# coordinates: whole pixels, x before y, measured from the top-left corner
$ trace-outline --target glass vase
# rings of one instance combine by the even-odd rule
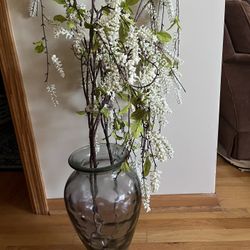
[[[125,172],[121,170],[121,164],[127,159],[127,152],[122,146],[115,144],[110,144],[110,149],[113,159],[113,163],[111,167],[109,155],[106,144],[99,144],[96,149],[97,168],[90,168],[90,147],[84,147],[73,152],[69,158],[69,164],[74,170],[67,182],[65,187],[64,196],[67,211],[72,222],[81,240],[87,249],[100,249],[119,250],[128,249],[132,239],[138,219],[141,205],[141,200],[140,181],[134,171]]]

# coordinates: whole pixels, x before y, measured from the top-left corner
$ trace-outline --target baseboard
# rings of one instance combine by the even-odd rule
[[[64,214],[66,213],[66,209],[64,201],[62,198],[58,198],[60,199],[47,199],[47,201],[49,208],[49,213],[50,215],[57,214]]]
[[[210,211],[217,211],[221,210],[216,194],[184,194],[180,195],[151,195],[151,207],[153,211]],[[65,214],[66,212],[64,201],[63,199],[48,199],[49,210],[51,215],[56,214]]]

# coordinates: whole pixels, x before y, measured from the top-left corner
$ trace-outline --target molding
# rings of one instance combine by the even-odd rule
[[[221,209],[216,194],[184,194],[180,195],[151,195],[151,208],[153,212],[160,211],[164,211],[168,212],[175,211],[220,211]],[[48,199],[47,202],[48,202],[49,210],[51,215],[56,214],[65,214],[66,212],[64,201],[63,199]]]
[[[43,180],[41,172],[37,150],[28,108],[26,95],[23,84],[21,71],[19,63],[11,26],[10,17],[8,11],[7,0],[0,0],[0,67],[4,82],[7,97],[18,144],[28,190],[33,212],[37,214],[48,214],[48,206],[45,191]]]
[[[221,210],[219,202],[217,198],[216,194],[179,194],[175,195],[152,195],[151,198],[151,207],[153,211],[163,210],[170,211],[172,210],[175,211],[209,211]]]
[[[47,201],[49,209],[49,213],[50,215],[59,214],[67,214],[65,205],[64,200],[63,198],[59,198],[57,199],[47,199]]]

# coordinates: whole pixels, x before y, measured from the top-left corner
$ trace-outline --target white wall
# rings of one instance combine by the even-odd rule
[[[216,156],[218,121],[219,94],[220,88],[221,61],[223,37],[224,17],[224,0],[181,0],[182,45],[181,52],[184,63],[182,68],[183,78],[183,83],[187,90],[183,105],[175,105],[175,111],[166,132],[175,149],[175,158],[168,165],[163,175],[164,182],[160,189],[160,193],[178,194],[181,193],[215,193]]]
[[[165,194],[198,193],[213,193],[215,189],[216,153],[220,80],[220,71],[223,29],[224,0],[181,0],[182,24],[182,43],[181,54],[185,63],[182,67],[184,85],[187,90],[183,105],[177,106],[173,100],[174,114],[169,118],[170,124],[166,129],[166,133],[175,150],[175,159],[162,166],[163,174],[160,193]],[[32,41],[40,40],[39,19],[32,20],[28,18],[27,10],[28,0],[7,0],[9,8],[26,92],[37,144],[48,199],[62,197],[64,185],[71,171],[67,163],[68,155],[75,149],[88,143],[86,134],[87,128],[82,118],[74,114],[75,110],[81,110],[82,104],[79,78],[76,79],[74,72],[78,70],[73,68],[64,79],[60,79],[56,73],[52,75],[51,82],[56,83],[60,104],[56,109],[52,106],[43,84],[44,57],[34,54],[32,48]],[[66,66],[72,65],[73,57],[61,50],[59,45],[52,53],[58,54]],[[53,1],[45,1],[51,6],[50,11],[55,10]]]

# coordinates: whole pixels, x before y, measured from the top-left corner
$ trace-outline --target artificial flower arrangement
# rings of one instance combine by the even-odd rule
[[[31,0],[30,16],[34,17],[39,16],[41,20],[42,39],[33,43],[37,52],[45,55],[47,68],[45,81],[47,89],[55,106],[58,105],[55,85],[50,82],[49,74],[52,63],[61,77],[65,77],[65,70],[60,59],[52,53],[47,36],[47,26],[53,26],[55,39],[61,38],[73,41],[70,49],[79,62],[75,66],[81,70],[81,84],[87,106],[77,114],[86,116],[89,130],[90,156],[89,160],[90,168],[98,168],[98,163],[96,156],[99,145],[97,138],[97,131],[101,129],[109,155],[110,165],[115,164],[110,147],[111,143],[122,145],[128,152],[127,156],[121,167],[123,171],[135,170],[140,179],[143,202],[146,211],[150,211],[150,194],[158,190],[161,171],[159,171],[157,164],[173,157],[173,150],[167,139],[162,134],[162,130],[166,123],[166,115],[172,112],[167,101],[168,95],[172,93],[176,95],[178,102],[181,102],[181,91],[185,91],[180,81],[179,63],[180,28],[179,15],[179,0],[174,6],[171,0],[107,0],[101,3],[95,0],[85,1],[69,0],[53,0],[58,4],[62,6],[65,12],[50,18],[46,15],[46,6],[44,0]]]

